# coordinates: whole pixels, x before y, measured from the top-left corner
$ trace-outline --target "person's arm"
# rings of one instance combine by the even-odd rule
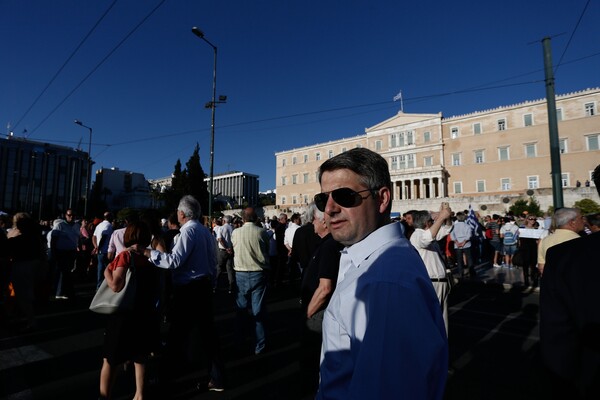
[[[442,207],[439,212],[437,218],[435,219],[433,224],[429,229],[431,232],[431,236],[437,240],[439,240],[442,238],[437,238],[437,235],[439,231],[442,226],[450,216],[451,214],[451,209],[448,207]]]
[[[107,286],[117,293],[121,291],[125,285],[126,271],[126,266],[129,262],[129,258],[125,259],[127,257],[123,256],[114,261],[117,265],[114,270],[114,271],[110,268],[106,268],[104,272],[104,276],[107,282]],[[132,254],[127,253],[130,258]],[[128,263],[122,266],[121,263]]]
[[[307,318],[311,318],[321,307],[328,299],[331,295],[333,291],[332,279],[320,278],[318,287],[314,293],[309,304],[307,308]]]
[[[401,288],[396,284],[382,282],[371,285],[370,289],[357,293],[356,297],[365,302],[364,311],[368,317],[368,323],[364,328],[364,332],[357,335],[355,342],[356,349],[352,351],[354,364],[348,391],[352,399],[382,398],[441,399],[446,381],[448,362],[448,347],[445,330],[438,301],[436,297],[422,290],[416,284]],[[377,382],[377,385],[365,385],[365,382]]]

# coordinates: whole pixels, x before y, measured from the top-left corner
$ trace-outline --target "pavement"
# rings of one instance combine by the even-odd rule
[[[449,319],[450,367],[445,399],[528,399],[547,398],[540,367],[538,322],[539,296],[537,289],[523,287],[521,269],[494,268],[483,262],[476,269],[479,278],[460,282],[451,292],[449,300]],[[53,300],[38,307],[38,327],[34,331],[22,333],[6,319],[1,320],[0,331],[0,399],[97,399],[105,317],[90,312],[87,308],[94,292],[93,282],[83,280],[77,284],[77,297],[69,300]],[[215,296],[215,315],[229,381],[226,391],[220,393],[196,390],[196,383],[207,379],[206,370],[196,367],[177,380],[167,393],[149,384],[146,399],[309,399],[300,386],[298,361],[300,349],[298,286],[296,282],[271,290],[268,294],[268,352],[254,356],[251,341],[237,342],[234,336],[235,317],[232,296],[223,288]],[[114,393],[114,399],[130,399],[135,391],[132,368],[119,374]],[[157,359],[148,363],[148,376],[152,376],[158,363]]]

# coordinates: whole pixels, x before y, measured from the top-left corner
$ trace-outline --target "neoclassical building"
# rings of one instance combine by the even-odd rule
[[[319,190],[317,171],[323,161],[352,147],[366,147],[379,153],[388,161],[393,185],[393,211],[400,212],[413,207],[425,207],[444,198],[471,203],[482,209],[501,209],[513,199],[526,195],[547,196],[552,187],[547,105],[545,98],[457,116],[445,117],[441,114],[408,114],[402,112],[369,128],[361,135],[276,153],[277,206],[288,208],[298,208],[308,203]],[[598,111],[600,87],[556,96],[563,190],[575,189],[581,183],[581,192],[594,197],[593,190],[585,190],[586,182],[591,180],[591,173],[600,160],[600,118]]]

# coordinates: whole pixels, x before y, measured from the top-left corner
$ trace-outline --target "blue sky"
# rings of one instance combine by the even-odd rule
[[[589,0],[421,1],[279,1],[117,0],[56,0],[0,0],[0,133],[6,136],[9,123],[15,135],[75,147],[87,150],[88,131],[72,122],[77,118],[93,128],[92,155],[97,167],[112,167],[144,173],[148,179],[169,176],[178,157],[185,164],[198,141],[203,169],[208,174],[211,112],[203,107],[212,97],[213,48],[192,34],[191,27],[198,26],[218,49],[217,95],[228,95],[228,101],[216,110],[215,174],[236,170],[260,175],[260,190],[275,189],[275,152],[356,135],[399,112],[400,104],[391,100],[402,89],[405,113],[438,113],[449,116],[545,97],[541,38],[552,35],[553,62],[559,65],[556,72],[556,91],[560,94],[600,85],[600,0]],[[108,8],[109,12],[41,96],[43,90]]]

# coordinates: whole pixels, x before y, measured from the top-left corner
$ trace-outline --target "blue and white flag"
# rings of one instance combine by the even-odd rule
[[[466,222],[468,225],[472,227],[473,231],[473,235],[478,237],[479,239],[483,241],[485,239],[485,235],[483,230],[476,217],[471,205],[469,203],[469,207],[468,216]]]

